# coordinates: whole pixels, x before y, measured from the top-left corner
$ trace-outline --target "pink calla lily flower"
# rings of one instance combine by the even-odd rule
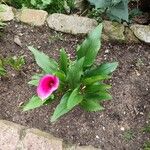
[[[37,93],[39,98],[41,98],[41,100],[44,100],[48,98],[54,91],[58,89],[59,85],[59,81],[58,77],[48,74],[44,76],[40,79],[39,84],[37,88]]]

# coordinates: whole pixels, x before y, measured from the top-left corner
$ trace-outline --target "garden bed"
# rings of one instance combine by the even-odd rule
[[[102,112],[90,113],[85,112],[79,108],[74,109],[72,112],[63,117],[54,124],[50,123],[49,118],[58,102],[59,101],[54,102],[50,107],[49,105],[29,112],[22,112],[19,106],[28,100],[35,92],[35,88],[28,85],[27,82],[30,81],[32,75],[36,72],[40,73],[40,70],[35,63],[33,56],[27,48],[28,45],[33,45],[57,60],[60,48],[64,47],[73,58],[74,56],[74,50],[77,44],[82,42],[83,37],[66,34],[62,34],[49,29],[47,26],[39,27],[34,27],[14,22],[10,22],[6,28],[3,36],[0,40],[0,54],[4,57],[25,55],[26,63],[20,73],[7,68],[8,72],[8,77],[0,78],[0,119],[4,119],[18,123],[23,125],[40,129],[53,134],[57,137],[63,138],[66,142],[77,143],[80,145],[90,145],[107,150],[111,149],[114,150],[134,150],[142,148],[144,142],[147,141],[150,136],[142,131],[145,126],[148,122],[150,118],[150,51],[149,53],[150,46],[145,44],[130,44],[130,45],[115,43],[102,43],[102,48],[97,58],[97,63],[106,60],[112,61],[114,60],[119,62],[119,68],[114,74],[112,80],[108,81],[113,85],[111,92],[113,96],[113,100],[104,103],[106,110]],[[21,47],[14,43],[14,38],[17,34],[22,43],[22,47]]]

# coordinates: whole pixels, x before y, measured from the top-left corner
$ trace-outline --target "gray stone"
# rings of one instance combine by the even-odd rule
[[[0,20],[5,21],[10,21],[14,19],[14,14],[12,9],[13,8],[3,4],[0,4]]]
[[[16,148],[18,144],[19,143],[21,130],[25,129],[24,128],[23,126],[18,125],[11,122],[6,121],[2,120],[0,120],[0,149],[3,150],[16,150]]]
[[[99,148],[95,148],[91,146],[81,146],[74,145],[64,148],[64,150],[102,150]]]
[[[29,149],[34,150],[62,150],[63,146],[62,140],[54,137],[47,133],[41,131],[37,129],[28,129],[26,132],[26,134],[22,141],[24,149],[22,150],[31,150]]]
[[[150,25],[140,25],[136,24],[134,25],[133,25],[130,27],[133,32],[138,39],[146,43],[150,43]]]
[[[124,31],[125,29],[124,25],[120,24],[116,22],[106,21],[104,21],[103,24],[104,26],[102,36],[103,40],[108,41],[125,41]]]
[[[37,129],[29,129],[25,127],[8,121],[2,120],[0,120],[0,150],[100,150],[102,149],[98,149],[91,146],[85,146],[71,145],[63,143],[63,139],[59,139],[47,133],[41,131]]]
[[[22,22],[36,26],[40,26],[44,25],[45,22],[48,15],[49,14],[45,11],[41,10],[30,9],[24,8],[20,10],[16,13],[16,19]]]
[[[15,35],[14,40],[14,44],[15,42],[18,46],[22,47],[22,44],[20,39],[18,35]]]
[[[79,146],[75,148],[77,149],[75,150],[100,150],[102,149],[98,149],[91,146]]]
[[[66,32],[64,33],[79,34],[86,34],[97,26],[98,22],[93,19],[88,18],[84,17],[80,17],[75,15],[76,16],[72,16],[61,14],[56,13],[51,15],[47,18],[47,22],[50,28],[55,30],[57,31]]]

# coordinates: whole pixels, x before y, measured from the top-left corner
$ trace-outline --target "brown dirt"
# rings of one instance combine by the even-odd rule
[[[31,45],[38,47],[50,56],[58,59],[59,49],[62,47],[66,48],[73,58],[76,44],[81,42],[82,37],[73,36],[52,31],[46,26],[39,28],[29,26],[17,23],[11,22],[5,30],[4,35],[0,41],[0,52],[3,57],[24,55],[26,60],[26,64],[20,73],[12,70],[8,68],[8,77],[2,78],[0,81],[0,119],[5,119],[31,127],[38,128],[53,134],[58,137],[63,138],[66,142],[77,143],[80,145],[92,145],[103,149],[104,150],[138,150],[142,148],[144,142],[148,140],[150,136],[142,131],[143,127],[149,122],[150,116],[150,46],[143,44],[136,45],[132,44],[130,45],[114,43],[104,43],[100,53],[97,59],[97,63],[106,60],[112,61],[115,60],[119,62],[119,68],[114,74],[112,80],[109,81],[113,86],[112,90],[113,100],[104,103],[106,110],[102,112],[90,113],[85,112],[79,108],[75,109],[54,124],[49,123],[49,118],[58,102],[56,102],[50,106],[45,106],[35,110],[27,112],[21,112],[18,106],[28,100],[35,92],[35,87],[30,87],[27,83],[33,74],[40,71],[35,63],[32,55],[29,51],[26,46]],[[15,34],[19,36],[22,43],[22,48],[18,46],[14,43],[14,38]],[[127,140],[125,137],[128,131],[132,132],[133,136],[131,140]]]

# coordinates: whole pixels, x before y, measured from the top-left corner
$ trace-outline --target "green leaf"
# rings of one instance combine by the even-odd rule
[[[112,98],[112,96],[106,91],[101,91],[97,93],[88,93],[85,95],[85,99],[91,99],[100,101],[111,100]]]
[[[98,101],[90,99],[91,100],[83,100],[81,104],[80,105],[81,107],[87,111],[91,112],[95,111],[93,112],[100,111],[104,110],[104,107],[101,106]]]
[[[111,88],[111,86],[103,83],[99,83],[101,84],[95,85],[87,86],[85,90],[86,90],[86,93],[97,93],[98,92],[107,90]]]
[[[50,104],[54,99],[55,97],[52,93],[49,98],[44,101],[43,105],[47,105]]]
[[[63,115],[70,111],[67,107],[67,103],[70,95],[70,93],[66,93],[62,98],[60,102],[57,106],[52,117],[51,118],[51,122],[54,122]]]
[[[2,67],[0,65],[0,76],[5,76],[6,74],[6,70]]]
[[[64,49],[61,49],[60,58],[59,67],[60,65],[60,70],[64,72],[66,75],[67,73],[69,62],[68,55],[66,53]]]
[[[51,59],[46,55],[42,52],[39,51],[31,46],[28,47],[28,48],[34,55],[36,62],[39,66],[40,67],[47,73],[53,73],[58,69],[58,65],[56,61],[53,59]]]
[[[63,82],[66,81],[66,74],[65,76],[64,72],[60,71],[57,71],[53,74],[59,78],[59,80]]]
[[[32,76],[32,80],[28,82],[28,84],[36,86],[38,85],[40,78],[44,75],[42,74],[37,74]]]
[[[83,68],[84,58],[82,58],[80,59],[74,63],[74,64],[70,66],[67,74],[67,80],[70,85],[71,88],[74,89],[80,84],[81,77],[83,74]]]
[[[80,48],[78,48],[77,55],[78,59],[82,59],[80,58],[85,57],[84,66],[84,67],[88,67],[92,65],[94,61],[101,46],[101,42],[100,42],[102,30],[102,24],[98,25],[92,32],[91,31],[86,40],[81,44]]]
[[[96,75],[98,76],[93,76],[86,78],[82,81],[84,83],[82,84],[88,85],[93,84],[93,83],[107,79],[108,79],[111,77],[107,75]]]
[[[50,5],[52,2],[52,0],[41,0],[43,3],[43,5]]]
[[[71,109],[80,103],[81,103],[82,99],[83,101],[83,97],[80,93],[79,95],[79,91],[77,87],[76,89],[74,89],[69,98],[67,104],[67,108],[70,109]]]
[[[28,82],[29,85],[38,86],[39,80],[32,80]]]
[[[92,4],[90,5],[95,5],[95,8],[98,9],[98,8],[102,10],[103,9],[104,11],[105,9],[108,16],[109,16],[111,20],[115,20],[121,22],[121,20],[124,20],[128,22],[129,18],[128,7],[128,0],[106,0],[108,1],[104,0],[90,0],[88,1]]]
[[[111,6],[108,10],[107,8],[107,13],[108,13],[110,17],[111,15],[111,20],[114,15],[114,19],[115,21],[117,17],[118,18],[117,21],[121,22],[118,20],[124,20],[128,22],[129,20],[128,4],[128,0],[121,0],[121,2],[120,2],[112,7]]]
[[[46,105],[53,101],[54,99],[54,95],[51,95],[51,96],[44,101],[43,101],[37,96],[33,96],[27,103],[22,106],[24,112],[25,111],[26,111],[34,109],[40,107],[44,105]]]
[[[87,0],[92,4],[90,5],[95,5],[96,10],[98,8],[105,8],[109,7],[112,3],[112,0],[106,0],[108,1],[104,0]]]
[[[87,77],[91,76],[104,75],[108,75],[112,73],[114,71],[115,71],[118,65],[118,62],[115,62],[111,63],[105,63],[100,65],[96,68],[86,72],[85,76],[89,76]]]
[[[36,6],[37,5],[36,0],[31,0],[30,3],[34,6]]]
[[[24,56],[17,57],[15,56],[13,57],[11,57],[7,59],[5,63],[7,63],[9,65],[14,69],[18,71],[21,70],[22,67],[25,63]]]
[[[39,97],[35,96],[33,96],[29,101],[28,103],[23,106],[23,111],[26,111],[37,108],[41,106],[42,106],[45,101],[42,101]]]

